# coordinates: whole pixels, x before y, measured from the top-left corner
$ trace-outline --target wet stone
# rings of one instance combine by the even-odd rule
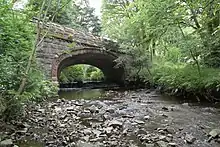
[[[159,137],[159,141],[160,140],[166,141],[166,136],[162,135],[160,135]]]
[[[169,116],[165,114],[162,114],[160,115],[166,118]]]
[[[215,141],[218,142],[220,145],[220,138],[219,138]]]
[[[147,115],[143,117],[145,118],[143,119],[147,120],[151,117],[148,115]]]
[[[184,103],[181,105],[185,106],[189,106],[189,103]]]
[[[175,133],[175,129],[171,127],[168,126],[165,130],[166,131],[171,134],[174,134]]]
[[[145,144],[145,147],[154,147],[154,144]]]
[[[38,109],[37,111],[41,113],[45,113],[45,109]]]
[[[0,142],[0,147],[11,147],[13,144],[12,139],[7,139]]]
[[[140,120],[136,120],[134,121],[138,124],[145,124],[145,122]]]
[[[112,132],[113,128],[114,127],[108,127],[103,129],[106,134],[110,134]]]
[[[108,127],[109,126],[115,127],[114,128],[118,126],[118,127],[122,127],[123,123],[117,120],[113,120],[109,123]]]
[[[175,143],[168,143],[168,146],[171,147],[176,147],[178,145]]]
[[[55,111],[57,112],[59,112],[63,109],[60,107],[56,107],[55,105]]]
[[[155,143],[155,147],[168,147],[168,143],[163,141],[159,141]]]
[[[87,108],[91,113],[98,113],[99,111],[99,109],[95,106],[93,105]]]
[[[68,147],[76,147],[76,143],[75,142],[71,142],[73,143],[68,144]]]
[[[83,133],[86,135],[88,135],[92,133],[91,129],[87,128],[83,130]]]
[[[163,108],[162,106],[162,110],[166,111],[170,111],[169,110],[168,108],[164,106]]]
[[[149,133],[144,129],[138,129],[137,132],[137,134],[145,134],[145,135]]]
[[[113,113],[115,112],[115,109],[113,108],[108,108],[106,111],[106,112]]]
[[[20,134],[24,134],[23,135],[27,133],[28,129],[29,128],[24,128],[21,130],[16,131],[16,133]]]
[[[195,137],[190,134],[186,134],[185,137],[186,142],[190,144],[191,144],[197,139]]]
[[[96,136],[97,138],[101,133],[101,131],[97,130],[92,130],[92,131]]]
[[[209,135],[214,138],[220,135],[220,129],[213,129],[210,133],[209,131]]]
[[[75,107],[73,106],[69,106],[71,107],[67,107],[66,110],[69,111],[74,111],[75,109]]]

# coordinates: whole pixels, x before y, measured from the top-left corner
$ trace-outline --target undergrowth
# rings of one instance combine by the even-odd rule
[[[175,92],[173,93],[178,93],[179,91],[183,91],[197,95],[198,94],[203,96],[208,99],[212,99],[212,93],[213,91],[218,92],[220,89],[220,69],[204,67],[201,67],[201,71],[200,75],[199,73],[196,66],[195,65],[185,64],[176,64],[168,62],[166,62],[162,64],[157,64],[152,68],[152,72],[154,84],[164,87],[168,90],[171,90]]]

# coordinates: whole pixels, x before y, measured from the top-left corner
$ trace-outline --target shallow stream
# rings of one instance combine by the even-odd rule
[[[211,130],[216,129],[220,129],[220,109],[219,105],[204,103],[190,103],[179,98],[170,97],[161,95],[152,90],[143,89],[137,90],[117,90],[117,91],[98,89],[73,89],[59,92],[59,99],[47,102],[36,107],[30,108],[28,113],[29,117],[25,122],[29,127],[27,133],[22,136],[16,135],[14,139],[19,141],[19,147],[41,147],[46,146],[69,147],[73,146],[80,147],[95,146],[100,147],[104,146],[129,147],[146,147],[156,145],[165,144],[166,146],[173,145],[181,147],[185,147],[189,146],[196,147],[220,147],[220,139],[216,138],[208,141],[208,135]],[[43,129],[45,131],[38,131]]]

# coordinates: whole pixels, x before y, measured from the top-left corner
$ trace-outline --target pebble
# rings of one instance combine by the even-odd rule
[[[151,117],[148,115],[143,117],[145,118],[143,119],[147,120]]]
[[[220,135],[220,129],[213,129],[210,133],[209,131],[209,135],[214,138]]]
[[[167,147],[168,145],[168,143],[164,141],[159,141],[155,143],[155,147]]]
[[[186,142],[190,144],[191,144],[197,139],[195,137],[190,134],[186,134],[185,137]]]
[[[12,139],[7,139],[0,142],[0,147],[9,147],[13,145]]]
[[[117,120],[112,120],[109,124],[108,126],[117,127],[117,126],[121,127],[123,124],[123,123]]]
[[[134,121],[138,124],[145,124],[145,122],[140,120],[136,120]]]
[[[168,146],[171,147],[176,147],[178,145],[175,143],[170,142],[169,144],[168,142]]]

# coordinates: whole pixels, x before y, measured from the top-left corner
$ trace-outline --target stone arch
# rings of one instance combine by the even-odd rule
[[[88,64],[94,66],[98,68],[102,71],[105,76],[107,81],[116,83],[121,84],[124,82],[124,74],[125,72],[124,67],[120,66],[121,67],[116,67],[116,63],[115,61],[118,57],[116,53],[100,48],[82,48],[78,49],[74,49],[68,53],[64,53],[55,58],[52,63],[52,68],[51,72],[52,80],[58,82],[58,78],[60,73],[64,68],[72,65],[81,64]]]

